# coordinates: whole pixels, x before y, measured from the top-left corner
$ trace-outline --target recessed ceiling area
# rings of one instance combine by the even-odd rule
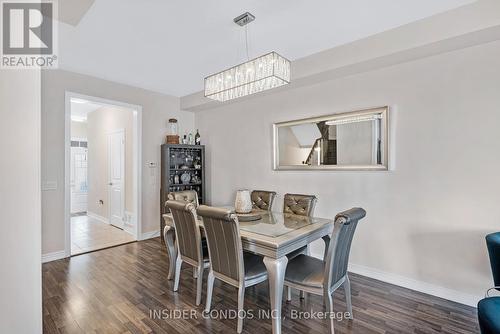
[[[78,122],[86,122],[88,113],[92,112],[100,108],[106,106],[103,104],[95,103],[82,99],[76,98],[72,98],[70,102],[71,102],[71,120]]]
[[[87,122],[88,114],[101,108],[108,107],[108,108],[119,109],[129,111],[134,111],[128,108],[120,107],[115,105],[96,102],[90,101],[86,99],[80,98],[71,98],[70,103],[71,107],[70,112],[71,110],[71,120],[77,122]]]
[[[335,0],[313,1],[285,0],[264,1],[250,0],[229,0],[207,1],[195,0],[173,1],[159,1],[106,0],[108,1],[95,1],[76,26],[61,23],[59,29],[59,68],[180,97],[202,90],[204,77],[247,60],[244,45],[244,29],[233,23],[232,19],[247,10],[257,17],[248,27],[250,58],[274,51],[293,61],[297,59],[403,25],[474,2],[473,0]]]

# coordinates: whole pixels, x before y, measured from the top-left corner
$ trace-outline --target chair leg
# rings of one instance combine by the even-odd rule
[[[327,308],[327,310],[329,313],[329,317],[328,317],[330,324],[330,333],[333,334],[334,334],[334,320],[333,316],[334,312],[333,307],[333,294],[334,293],[330,294],[327,293],[325,300]]]
[[[211,307],[211,303],[213,290],[214,280],[215,278],[212,271],[210,270],[207,281],[207,294],[206,299],[207,297],[206,303],[205,312],[209,312]]]
[[[304,254],[308,256],[310,256],[310,245],[307,245],[304,251]],[[300,291],[300,299],[305,299],[306,297],[306,292],[301,290]]]
[[[287,301],[291,301],[292,297],[291,299],[291,288],[290,286],[286,286],[287,297],[286,299]]]
[[[348,313],[349,313],[349,319],[353,319],[352,303],[351,294],[351,290],[349,277],[346,274],[346,278],[343,284],[344,288],[346,301]]]
[[[202,291],[203,277],[203,273],[204,269],[203,264],[196,270],[197,276],[197,287],[196,300],[196,304],[197,306],[201,304]]]
[[[242,332],[243,324],[244,304],[245,287],[243,286],[238,289],[238,318],[237,329],[237,333],[241,333]]]
[[[180,274],[182,263],[183,262],[179,254],[176,261],[175,275],[174,282],[174,292],[177,291],[178,291],[179,281]]]

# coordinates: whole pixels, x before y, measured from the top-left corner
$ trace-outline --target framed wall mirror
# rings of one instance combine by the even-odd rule
[[[312,118],[282,122],[273,124],[274,170],[387,170],[389,150],[388,139],[388,107],[375,108],[351,112],[334,114]]]

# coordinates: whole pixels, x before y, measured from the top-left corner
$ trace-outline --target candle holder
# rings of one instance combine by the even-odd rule
[[[243,213],[241,214],[250,213],[252,210],[252,204],[251,200],[250,191],[246,189],[242,189],[244,190],[238,190],[236,194],[235,205],[235,212],[238,213]]]

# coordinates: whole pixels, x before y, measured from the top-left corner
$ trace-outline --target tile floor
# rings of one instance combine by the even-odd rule
[[[132,235],[120,229],[85,215],[71,217],[71,240],[72,244],[71,249],[71,255],[74,255],[113,246],[133,241],[135,240]]]

